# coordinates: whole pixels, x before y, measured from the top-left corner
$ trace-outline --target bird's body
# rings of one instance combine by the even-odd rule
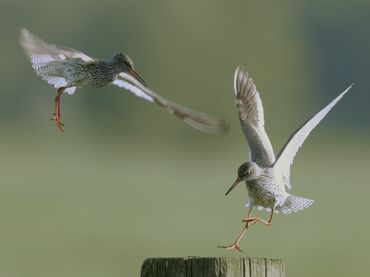
[[[55,99],[55,111],[52,116],[59,129],[63,131],[63,124],[60,117],[60,98],[63,93],[73,94],[77,88],[89,87],[94,88],[104,87],[109,84],[113,84],[119,87],[123,88],[148,101],[156,103],[171,113],[181,118],[186,124],[203,131],[215,133],[225,131],[227,128],[223,121],[209,115],[197,112],[166,99],[150,90],[147,85],[134,69],[132,60],[126,55],[121,53],[115,54],[111,60],[102,60],[91,57],[77,50],[65,47],[48,44],[25,29],[21,30],[20,42],[30,60],[34,69],[39,76],[57,89],[57,95]]]
[[[282,200],[286,197],[286,192],[284,188],[276,182],[276,177],[273,168],[269,167],[260,167],[256,164],[253,165],[258,169],[258,173],[255,173],[251,179],[245,181],[248,192],[249,200],[247,204],[248,208],[253,208],[253,206],[263,207],[269,209],[271,209],[283,202]]]
[[[48,80],[57,77],[63,78],[66,83],[65,87],[75,87],[82,88],[86,87],[97,88],[103,87],[113,82],[122,71],[122,67],[118,61],[117,62],[119,53],[110,60],[99,60],[88,62],[78,59],[72,59],[48,62],[43,64],[39,64],[36,71],[45,79]]]
[[[251,210],[255,207],[259,209],[264,209],[268,211],[274,210],[276,212],[281,212],[285,214],[289,214],[303,209],[309,206],[313,203],[313,200],[292,195],[286,191],[286,187],[284,184],[284,177],[272,166],[265,167],[253,162],[247,162],[241,165],[241,168],[246,167],[251,171],[250,176],[245,179],[246,186],[248,191],[249,200],[246,206]]]
[[[313,200],[293,195],[287,192],[286,188],[291,189],[290,178],[290,167],[293,161],[295,155],[309,134],[341,98],[347,93],[351,86],[343,92],[319,112],[307,121],[291,135],[287,142],[275,158],[271,143],[264,128],[264,116],[262,102],[258,92],[252,79],[241,68],[237,68],[235,74],[234,87],[236,102],[242,129],[249,145],[250,155],[249,153],[250,161],[243,163],[238,170],[237,179],[226,193],[226,195],[241,182],[245,181],[249,197],[249,201],[246,206],[249,208],[248,216],[243,221],[246,223],[236,242],[228,246],[219,246],[222,248],[240,250],[239,242],[248,228],[250,224],[260,222],[268,226],[272,224],[272,220],[274,212],[281,212],[284,214],[288,214],[302,210],[313,204]],[[258,217],[251,217],[253,207],[270,211],[270,217],[268,221],[262,219]]]

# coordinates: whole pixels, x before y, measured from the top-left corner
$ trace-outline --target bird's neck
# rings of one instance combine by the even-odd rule
[[[107,62],[110,66],[112,70],[112,72],[116,75],[117,75],[122,72],[124,72],[124,69],[122,68],[122,64],[118,62],[114,59],[111,60]]]

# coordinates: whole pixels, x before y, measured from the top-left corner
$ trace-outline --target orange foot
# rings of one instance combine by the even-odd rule
[[[65,124],[61,122],[61,118],[60,117],[55,114],[57,113],[53,113],[51,116],[51,120],[55,121],[56,124],[59,129],[63,132],[64,132],[63,126],[64,128]]]
[[[240,251],[238,252],[243,252],[243,251],[240,247],[239,243],[237,242],[233,243],[232,245],[226,246],[218,246],[216,247],[225,249],[229,250],[233,250],[234,249]]]

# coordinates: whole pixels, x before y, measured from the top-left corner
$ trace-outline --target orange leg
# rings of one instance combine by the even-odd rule
[[[247,222],[242,230],[242,231],[235,242],[233,244],[225,246],[216,246],[219,248],[223,248],[228,250],[235,249],[241,252],[243,252],[244,251],[240,248],[240,244],[239,243],[242,238],[249,227],[249,223]]]
[[[253,224],[257,222],[257,221],[269,226],[272,224],[272,220],[274,212],[274,208],[273,210],[272,208],[270,216],[269,221],[266,221],[258,217],[251,217],[251,210],[249,210],[247,218],[242,221],[246,223],[237,239],[233,244],[226,246],[218,246],[218,248],[223,248],[228,250],[235,249],[241,252],[243,252],[241,248],[239,243],[243,237],[249,227],[249,224]]]
[[[272,208],[269,220],[267,221],[258,217],[250,217],[250,215],[248,215],[248,217],[243,220],[243,222],[255,224],[257,222],[259,222],[267,226],[271,226],[274,212],[274,208],[273,210]]]
[[[246,232],[249,227],[249,222],[246,222],[246,223],[237,239],[233,244],[225,246],[218,246],[218,248],[223,248],[228,250],[235,249],[241,252],[243,252],[241,248],[239,243],[242,238]],[[249,218],[251,214],[251,209],[249,209],[247,218]]]
[[[58,88],[57,95],[55,98],[55,110],[51,117],[51,120],[54,120],[58,128],[63,132],[64,132],[64,128],[63,130],[64,125],[61,121],[61,117],[60,113],[61,107],[61,97],[64,91],[65,87],[61,87],[63,88]]]

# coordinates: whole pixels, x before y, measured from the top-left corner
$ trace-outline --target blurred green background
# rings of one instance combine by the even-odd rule
[[[0,276],[138,276],[144,258],[154,256],[238,256],[242,254],[217,249],[216,245],[232,243],[242,227],[241,220],[245,215],[246,190],[243,185],[226,198],[223,194],[235,178],[237,167],[248,158],[247,144],[241,132],[233,99],[233,73],[237,65],[243,66],[253,77],[261,94],[265,110],[266,128],[277,153],[291,132],[353,82],[355,87],[329,114],[307,140],[297,156],[292,171],[292,193],[317,200],[311,208],[290,216],[277,215],[272,228],[256,225],[242,241],[243,255],[263,257],[281,257],[286,262],[287,276],[363,276],[369,273],[370,226],[368,208],[370,190],[367,171],[370,165],[369,87],[370,47],[370,1],[222,1],[69,1],[18,1],[2,0],[0,4],[1,60],[0,126],[1,130],[0,181]],[[193,108],[220,116],[230,123],[228,134],[210,135],[194,130],[161,109],[116,87],[78,90],[74,96],[64,96],[62,114],[66,132],[60,133],[49,117],[53,110],[54,88],[41,80],[35,75],[18,42],[19,30],[23,26],[49,42],[72,47],[98,58],[110,58],[115,52],[125,52],[133,58],[137,70],[154,90],[169,98]],[[258,212],[266,218],[268,213]]]

